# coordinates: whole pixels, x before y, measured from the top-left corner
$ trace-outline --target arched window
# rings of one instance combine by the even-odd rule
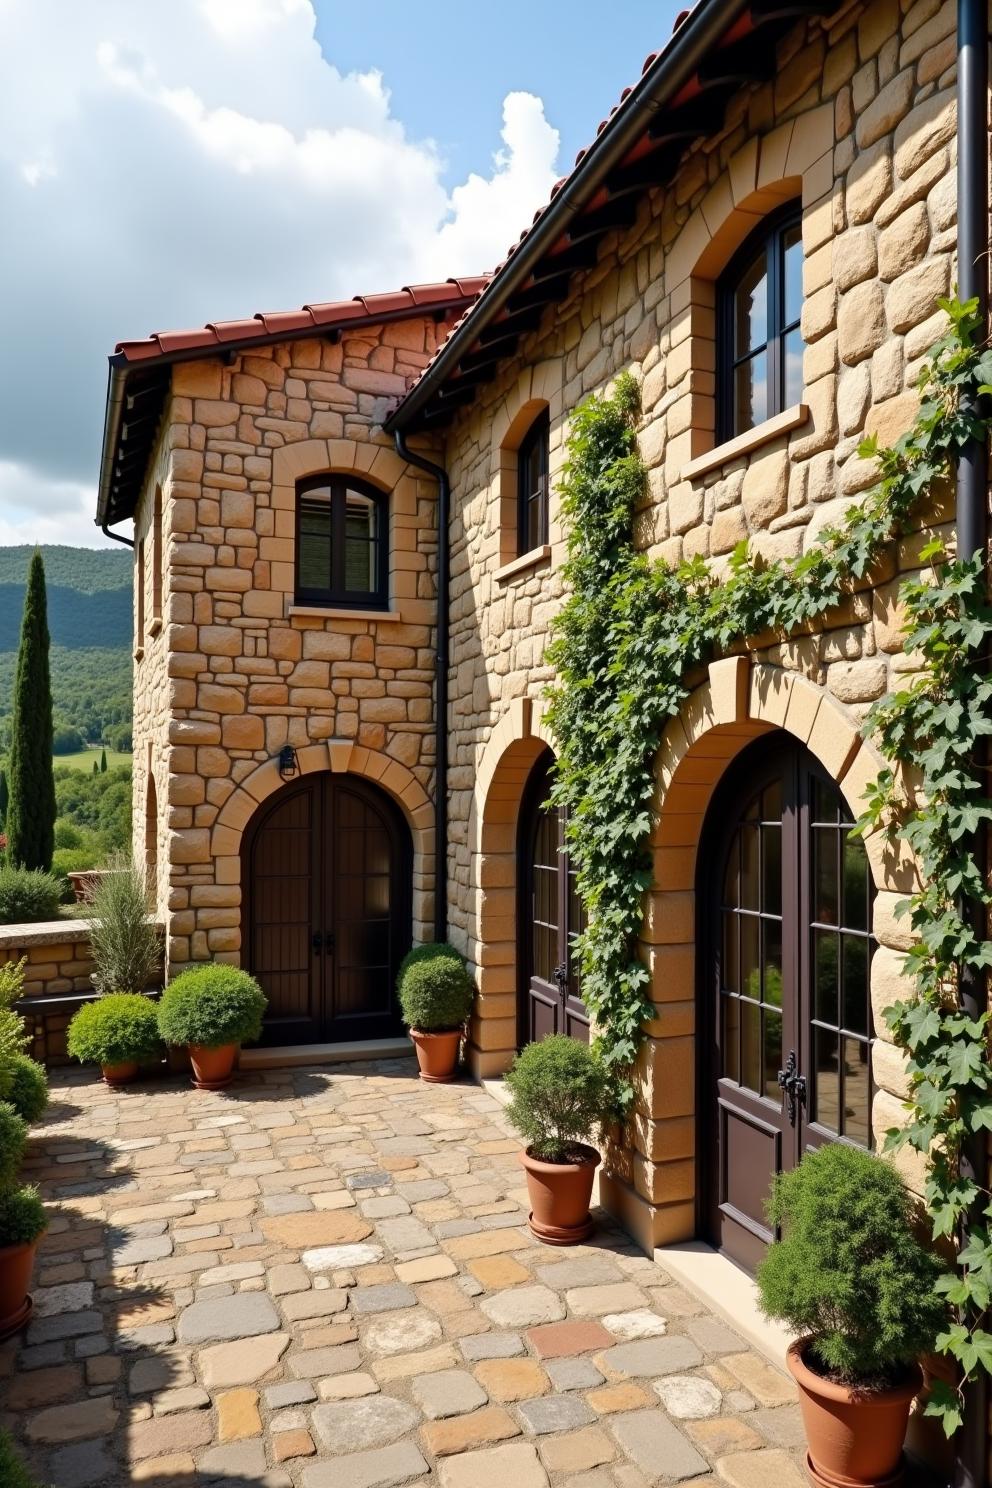
[[[535,419],[519,446],[517,456],[517,548],[519,557],[548,543],[549,461],[550,423],[548,409],[544,409]]]
[[[803,282],[803,259],[800,204],[792,203],[764,221],[737,252],[718,282],[717,363],[717,439],[728,440],[801,402],[803,343],[800,328]]]
[[[388,500],[384,493],[355,477],[323,475],[307,479],[297,486],[296,598],[298,603],[373,608],[384,607],[387,601]]]

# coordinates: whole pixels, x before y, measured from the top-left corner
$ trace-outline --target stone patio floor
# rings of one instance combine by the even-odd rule
[[[803,1488],[801,1433],[791,1382],[640,1253],[604,1216],[589,1243],[559,1251],[531,1238],[518,1147],[499,1102],[472,1083],[424,1086],[406,1060],[245,1074],[225,1093],[204,1093],[177,1076],[114,1093],[90,1076],[55,1075],[50,1113],[33,1140],[27,1172],[54,1209],[35,1272],[35,1315],[23,1335],[0,1346],[0,1412],[43,1482],[61,1488],[226,1484],[230,1488],[381,1488],[437,1477],[442,1488],[643,1488],[652,1482]]]

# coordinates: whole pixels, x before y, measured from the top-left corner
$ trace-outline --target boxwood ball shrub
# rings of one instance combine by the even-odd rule
[[[211,1048],[251,1042],[259,1038],[267,999],[257,981],[245,972],[233,967],[218,964],[194,967],[182,973],[166,988],[158,1007],[158,1026],[162,1038],[170,1044]]]
[[[155,1005],[144,995],[119,993],[101,997],[81,1007],[74,1016],[68,1028],[67,1047],[70,1056],[82,1062],[110,1066],[134,1062],[143,1063],[155,1057],[159,1050],[160,1040]]]
[[[5,1488],[41,1488],[36,1479],[31,1476],[19,1456],[15,1453],[12,1441],[8,1433],[0,1430],[0,1483]]]
[[[62,891],[62,880],[54,875],[40,870],[30,870],[4,863],[0,868],[0,923],[5,925],[53,920],[58,917]]]
[[[456,958],[443,951],[430,957],[423,957],[410,964],[397,985],[404,1020],[407,1026],[423,1032],[449,1031],[461,1028],[470,1012],[474,995],[474,985],[462,957],[456,953]]]
[[[506,1111],[534,1157],[551,1162],[570,1161],[578,1144],[587,1143],[608,1115],[609,1083],[601,1061],[588,1046],[561,1034],[524,1047],[505,1077],[512,1099]]]
[[[397,978],[397,987],[401,986],[407,971],[413,966],[425,960],[432,960],[439,957],[446,957],[463,965],[464,959],[459,951],[448,942],[428,942],[413,946],[400,963]]]
[[[4,1098],[22,1119],[30,1125],[38,1121],[44,1113],[49,1101],[49,1087],[45,1067],[25,1054],[18,1054],[13,1057],[6,1069]]]
[[[771,1247],[757,1274],[761,1306],[767,1315],[784,1321],[792,1332],[814,1336],[806,1355],[807,1365],[843,1383],[871,1388],[896,1382],[910,1365],[932,1349],[947,1319],[947,1302],[935,1288],[944,1268],[937,1256],[919,1244],[914,1231],[912,1201],[898,1173],[887,1163],[863,1150],[833,1143],[805,1156],[797,1168],[776,1178],[767,1207],[769,1220],[783,1229],[783,1238]]]
[[[0,1247],[34,1243],[47,1228],[48,1219],[36,1186],[22,1186],[0,1190]],[[0,1484],[6,1482],[0,1475]]]
[[[0,1101],[0,1191],[10,1187],[16,1176],[22,1161],[26,1145],[28,1128],[26,1122],[8,1101]]]

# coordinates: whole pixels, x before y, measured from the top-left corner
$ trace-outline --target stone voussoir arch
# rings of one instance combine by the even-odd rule
[[[352,774],[380,787],[399,806],[410,828],[413,850],[413,928],[415,941],[430,938],[434,884],[434,805],[416,776],[402,763],[379,751],[361,746],[350,740],[333,739],[297,749],[297,761],[301,777],[325,771]],[[261,762],[235,789],[224,804],[211,831],[210,847],[219,883],[241,885],[241,847],[245,829],[259,807],[285,784],[279,773],[277,758]]]

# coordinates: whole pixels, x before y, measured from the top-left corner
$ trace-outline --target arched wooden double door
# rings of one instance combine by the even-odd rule
[[[521,805],[518,844],[519,921],[518,965],[520,969],[518,1034],[521,1047],[555,1033],[589,1042],[589,1017],[581,997],[578,965],[573,946],[574,936],[584,928],[583,910],[575,886],[575,874],[566,851],[564,810],[547,806],[552,780],[553,755],[548,750],[536,762],[527,783]]]
[[[269,999],[263,1041],[281,1045],[390,1036],[401,1028],[395,994],[396,972],[411,940],[411,841],[408,827],[394,803],[378,788],[353,776],[321,773],[288,784],[261,806],[246,831],[242,855],[242,880],[244,888],[245,965],[260,981]]]
[[[753,1270],[774,1238],[763,1208],[773,1176],[796,1165],[805,1151],[833,1140],[871,1147],[871,1050],[873,1031],[868,971],[875,943],[870,929],[874,893],[868,857],[840,791],[807,750],[793,741],[760,739],[746,749],[721,782],[709,811],[700,860],[699,895],[704,911],[700,1028],[704,1039],[703,1164],[704,1223],[714,1244],[745,1268]]]

